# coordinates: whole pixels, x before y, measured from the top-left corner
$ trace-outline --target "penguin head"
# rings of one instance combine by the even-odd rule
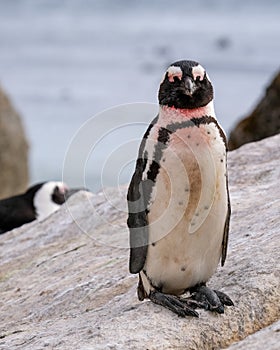
[[[162,81],[160,85],[158,94],[159,104],[180,109],[193,109],[203,107],[213,100],[214,93],[212,84],[205,70],[198,62],[183,60],[174,63],[169,66],[165,73]]]
[[[33,199],[33,203],[36,213],[36,218],[40,220],[44,219],[46,217],[55,211],[65,202],[67,193],[69,190],[65,183],[61,182],[49,181],[35,186],[39,187],[35,193]]]

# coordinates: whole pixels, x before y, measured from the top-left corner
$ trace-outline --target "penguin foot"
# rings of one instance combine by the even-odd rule
[[[187,299],[181,299],[173,295],[165,294],[162,293],[157,291],[152,291],[149,296],[149,299],[156,304],[160,305],[170,310],[179,316],[182,317],[190,316],[199,317],[199,314],[195,311],[193,305],[194,307],[193,299],[190,303]]]
[[[191,297],[192,300],[194,300],[200,304],[200,307],[206,310],[214,311],[220,314],[224,313],[224,305],[229,306],[233,306],[234,304],[230,298],[224,293],[216,290],[212,290],[204,285],[199,285],[190,289]]]

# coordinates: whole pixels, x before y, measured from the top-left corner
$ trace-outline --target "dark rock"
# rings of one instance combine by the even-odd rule
[[[246,143],[259,140],[280,133],[280,70],[274,78],[270,86],[266,90],[265,96],[263,97],[254,110],[249,116],[239,122],[230,134],[229,141],[229,149],[232,150],[237,148]]]

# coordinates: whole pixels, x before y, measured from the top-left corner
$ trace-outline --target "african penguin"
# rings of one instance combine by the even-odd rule
[[[129,214],[127,223],[130,231],[130,257],[129,268],[131,273],[139,273],[138,295],[139,301],[148,298],[153,302],[163,306],[183,317],[190,315],[198,317],[197,308],[202,308],[220,313],[224,313],[224,305],[233,306],[231,299],[225,294],[207,287],[206,283],[214,273],[220,260],[223,266],[226,258],[230,215],[231,210],[228,187],[226,158],[227,146],[224,132],[216,120],[213,103],[213,86],[204,68],[198,62],[182,60],[171,64],[165,73],[159,88],[159,112],[148,128],[141,142],[135,170],[129,186],[127,197]],[[180,296],[188,291],[189,296]]]
[[[25,193],[15,196],[0,200],[0,233],[4,233],[36,219],[41,220],[58,209],[69,197],[72,194],[81,189],[70,189],[62,182],[57,182],[51,181],[37,184],[29,188]]]

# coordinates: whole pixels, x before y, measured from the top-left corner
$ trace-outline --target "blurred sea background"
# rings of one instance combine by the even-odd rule
[[[94,191],[99,190],[102,185],[111,186],[128,182],[132,172],[139,142],[149,122],[156,112],[157,94],[158,86],[165,69],[171,63],[180,59],[192,59],[198,61],[206,68],[215,88],[215,104],[217,117],[227,133],[241,117],[247,114],[255,105],[279,67],[280,47],[280,0],[199,0],[195,1],[101,0],[0,0],[0,83],[8,93],[22,117],[30,143],[30,161],[31,183],[53,179],[61,179],[65,163],[64,179],[72,186],[84,185]],[[129,106],[101,112],[123,104],[130,104]]]

